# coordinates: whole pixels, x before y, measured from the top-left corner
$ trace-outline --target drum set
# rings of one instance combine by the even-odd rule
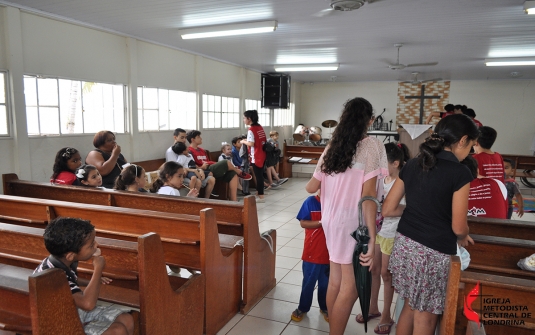
[[[337,126],[338,122],[334,120],[327,120],[322,122],[322,126],[329,129],[330,134],[329,138],[322,138],[322,128],[315,126],[307,127],[302,124],[298,125],[295,130],[293,136],[294,141],[294,145],[319,146],[323,146],[327,145],[332,134],[331,128]]]

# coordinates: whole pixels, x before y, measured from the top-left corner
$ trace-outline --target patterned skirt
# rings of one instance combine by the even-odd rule
[[[444,308],[447,282],[450,260],[450,256],[427,247],[401,234],[397,233],[395,239],[393,250],[390,259],[388,268],[392,274],[392,282],[394,287],[398,294],[408,301],[413,310],[424,311],[436,314],[442,314]]]

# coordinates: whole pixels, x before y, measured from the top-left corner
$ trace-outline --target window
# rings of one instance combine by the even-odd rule
[[[5,136],[9,135],[8,127],[7,100],[6,81],[7,77],[5,72],[0,72],[0,136]]]
[[[138,97],[138,123],[139,131],[150,131],[173,130],[177,128],[192,129],[196,128],[196,92],[186,92],[156,88],[138,87],[137,93]]]
[[[246,99],[245,102],[245,110],[257,110],[259,118],[259,124],[266,127],[270,126],[270,113],[271,115],[270,109],[261,107],[261,101],[259,100],[250,100]]]
[[[293,128],[294,123],[295,107],[293,103],[290,103],[288,109],[274,109],[274,119],[273,123],[274,127],[281,126],[292,126]]]
[[[238,98],[224,97],[203,94],[202,104],[203,116],[203,129],[224,128],[239,128],[240,122],[240,107]]]
[[[125,133],[125,85],[118,85],[52,78],[45,78],[34,76],[24,76],[24,88],[26,107],[28,135],[49,135],[95,133],[102,130],[109,130],[113,132]]]

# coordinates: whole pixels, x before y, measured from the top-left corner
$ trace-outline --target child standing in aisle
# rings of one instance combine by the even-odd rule
[[[373,331],[377,334],[389,334],[394,321],[392,320],[390,308],[392,303],[394,292],[392,285],[392,275],[388,269],[388,265],[393,246],[398,224],[400,217],[385,217],[380,230],[377,234],[376,239],[374,258],[374,266],[372,269],[372,295],[369,312],[369,318],[381,317],[379,323]],[[398,177],[401,169],[410,156],[407,146],[403,144],[387,143],[385,147],[388,163],[388,169],[389,175],[380,181],[384,191],[384,197],[387,196],[395,181]],[[384,304],[382,314],[379,310],[378,305],[378,299],[382,277],[383,282]],[[362,314],[356,316],[356,322],[362,323],[364,322]],[[403,198],[399,204],[405,205],[405,199]]]
[[[313,298],[313,292],[318,282],[318,303],[320,307],[320,312],[326,321],[329,322],[326,300],[326,296],[329,278],[329,257],[325,237],[321,223],[321,214],[320,191],[318,191],[317,195],[308,197],[303,204],[296,218],[300,221],[301,227],[305,229],[305,238],[302,259],[303,280],[300,301],[298,307],[292,314],[291,319],[296,322],[300,322],[304,316],[310,309]]]

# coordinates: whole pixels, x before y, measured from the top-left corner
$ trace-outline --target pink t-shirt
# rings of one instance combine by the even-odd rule
[[[359,227],[358,203],[361,197],[364,182],[374,177],[378,178],[377,187],[379,191],[380,180],[388,175],[387,157],[383,143],[374,137],[367,137],[359,143],[353,163],[353,166],[342,173],[327,175],[321,171],[321,167],[325,153],[329,150],[328,146],[319,160],[313,177],[321,182],[322,216],[322,226],[324,230],[328,249],[331,261],[341,264],[351,264],[353,252],[355,247],[355,240],[349,235]]]

